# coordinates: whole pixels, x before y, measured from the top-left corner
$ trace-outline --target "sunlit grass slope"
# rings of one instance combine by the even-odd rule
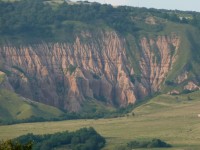
[[[19,98],[18,95],[6,90],[2,89],[0,89],[0,120],[22,119],[28,118],[33,115],[37,117],[49,118],[56,117],[62,114],[63,112],[58,109],[54,107],[31,101],[27,101],[23,97],[24,101]]]
[[[134,112],[136,115],[143,116],[151,116],[156,117],[154,116],[161,117],[178,117],[182,116],[187,117],[197,117],[198,114],[200,114],[200,110],[198,106],[199,106],[200,102],[200,91],[197,91],[189,94],[175,95],[170,95],[164,94],[156,97],[152,99],[152,100],[145,104],[140,106],[134,110]]]
[[[132,140],[145,141],[151,140],[154,138],[158,138],[174,146],[169,150],[200,150],[200,145],[199,141],[200,137],[200,118],[197,117],[200,112],[200,90],[189,94],[172,96],[173,95],[161,95],[151,100],[147,103],[140,106],[132,111],[135,113],[135,117],[131,116],[127,117],[111,119],[85,120],[75,120],[55,122],[33,123],[20,124],[8,126],[0,126],[0,139],[4,139],[13,138],[23,134],[31,133],[38,134],[53,133],[66,130],[73,131],[85,127],[93,126],[100,134],[106,138],[107,143],[103,150],[114,150],[117,145],[123,145]],[[159,150],[166,150],[160,148]],[[191,100],[188,100],[188,96]],[[151,149],[153,150],[157,150],[159,149]]]

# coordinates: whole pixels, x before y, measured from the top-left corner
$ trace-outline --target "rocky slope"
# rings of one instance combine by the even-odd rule
[[[177,53],[180,42],[180,37],[171,32],[168,36],[160,36],[150,39],[146,37],[141,38],[139,44],[140,54],[139,63],[141,70],[141,82],[134,75],[135,69],[130,67],[127,63],[126,48],[126,39],[114,31],[109,31],[107,32],[100,32],[95,35],[89,32],[82,32],[81,37],[78,35],[74,43],[45,43],[39,44],[17,48],[11,45],[4,45],[0,47],[0,60],[4,63],[4,67],[13,73],[10,75],[4,76],[4,80],[1,86],[3,88],[19,94],[25,97],[35,101],[65,109],[76,111],[80,110],[83,102],[89,97],[95,98],[101,100],[106,106],[124,106],[129,103],[133,103],[137,100],[143,100],[145,96],[152,94],[161,88],[161,84],[170,70],[171,70],[178,57]],[[171,53],[171,44],[175,49],[174,53]],[[80,40],[85,37],[87,41]]]

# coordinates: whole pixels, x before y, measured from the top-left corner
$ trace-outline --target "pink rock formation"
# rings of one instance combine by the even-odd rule
[[[188,82],[188,83],[185,87],[184,85],[184,89],[193,90],[198,89],[196,88],[200,89],[199,87],[192,82]]]
[[[141,52],[140,64],[142,75],[141,83],[136,80],[134,84],[131,82],[130,75],[134,75],[134,67],[127,71],[127,59],[125,49],[125,39],[121,37],[115,32],[111,31],[112,32],[100,33],[99,39],[95,40],[89,32],[81,34],[84,37],[88,37],[89,41],[88,43],[81,42],[79,36],[74,43],[45,43],[29,46],[17,48],[10,45],[5,45],[0,48],[0,60],[4,62],[5,68],[13,72],[10,76],[5,76],[5,80],[1,85],[1,87],[17,93],[25,97],[35,101],[58,107],[62,107],[69,110],[77,111],[81,109],[81,103],[86,100],[87,97],[94,97],[94,95],[100,97],[103,95],[108,101],[103,103],[108,106],[112,106],[116,103],[120,106],[124,106],[129,103],[133,103],[137,100],[141,100],[149,94],[151,94],[160,89],[160,85],[164,79],[170,68],[177,57],[171,57],[169,51],[169,43],[172,43],[178,50],[179,41],[178,37],[170,36],[159,36],[157,40],[151,39],[148,41],[146,37],[143,37],[140,44]],[[160,60],[158,64],[152,58],[157,55],[150,51],[153,44],[157,47],[159,51]],[[18,66],[13,68],[12,66]]]

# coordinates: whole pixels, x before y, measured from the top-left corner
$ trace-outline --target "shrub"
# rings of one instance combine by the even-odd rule
[[[136,148],[152,148],[167,147],[171,147],[171,145],[166,143],[167,142],[164,142],[159,139],[154,139],[151,141],[146,141],[142,142],[134,141],[129,141],[131,142],[127,143],[127,147],[131,149]]]
[[[95,74],[93,76],[94,79],[101,79],[99,75]]]
[[[30,141],[26,144],[21,144],[18,142],[13,143],[15,142],[11,140],[6,140],[8,141],[0,141],[0,150],[31,150],[33,146],[33,142]]]
[[[77,66],[74,66],[70,64],[67,69],[67,73],[69,70],[70,74],[70,75],[74,72],[76,71]]]
[[[166,85],[170,85],[173,86],[174,84],[174,82],[172,82],[168,80],[166,81],[165,82]]]

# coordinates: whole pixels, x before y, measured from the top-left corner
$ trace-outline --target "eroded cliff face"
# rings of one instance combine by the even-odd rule
[[[171,35],[167,37],[163,36],[158,36],[157,39],[151,39],[149,40],[145,37],[142,38],[140,44],[141,53],[140,64],[142,74],[141,75],[141,82],[137,81],[131,83],[130,74],[134,75],[134,67],[127,71],[127,60],[125,48],[126,43],[125,38],[121,37],[116,32],[112,31],[111,32],[99,33],[97,38],[89,32],[82,33],[82,37],[78,37],[74,43],[45,43],[24,47],[16,48],[11,45],[5,45],[0,48],[0,60],[4,63],[4,67],[13,73],[9,76],[4,76],[4,81],[1,85],[1,87],[17,93],[32,100],[44,103],[50,105],[74,111],[77,111],[81,109],[81,104],[89,97],[99,98],[106,106],[124,106],[129,103],[133,103],[137,100],[142,100],[146,96],[153,93],[158,90],[166,75],[172,67],[177,58],[177,52],[179,44],[179,37]],[[171,56],[169,45],[170,43],[174,45],[176,49],[173,56]],[[152,47],[159,49],[157,54],[153,51],[152,51]],[[80,40],[81,38],[87,38],[87,43]]]
[[[161,84],[166,77],[169,71],[173,68],[173,64],[174,64],[178,57],[177,52],[179,47],[180,41],[179,37],[174,35],[172,32],[172,34],[166,37],[167,36],[158,36],[156,40],[154,39],[150,39],[149,42],[145,36],[141,40],[141,49],[142,55],[140,63],[141,68],[142,72],[142,78],[141,82],[146,88],[148,92],[148,94],[152,94],[156,91],[157,91],[161,89]],[[170,45],[171,43],[174,47],[174,51],[170,49]],[[172,51],[174,52],[172,54],[171,50]]]

